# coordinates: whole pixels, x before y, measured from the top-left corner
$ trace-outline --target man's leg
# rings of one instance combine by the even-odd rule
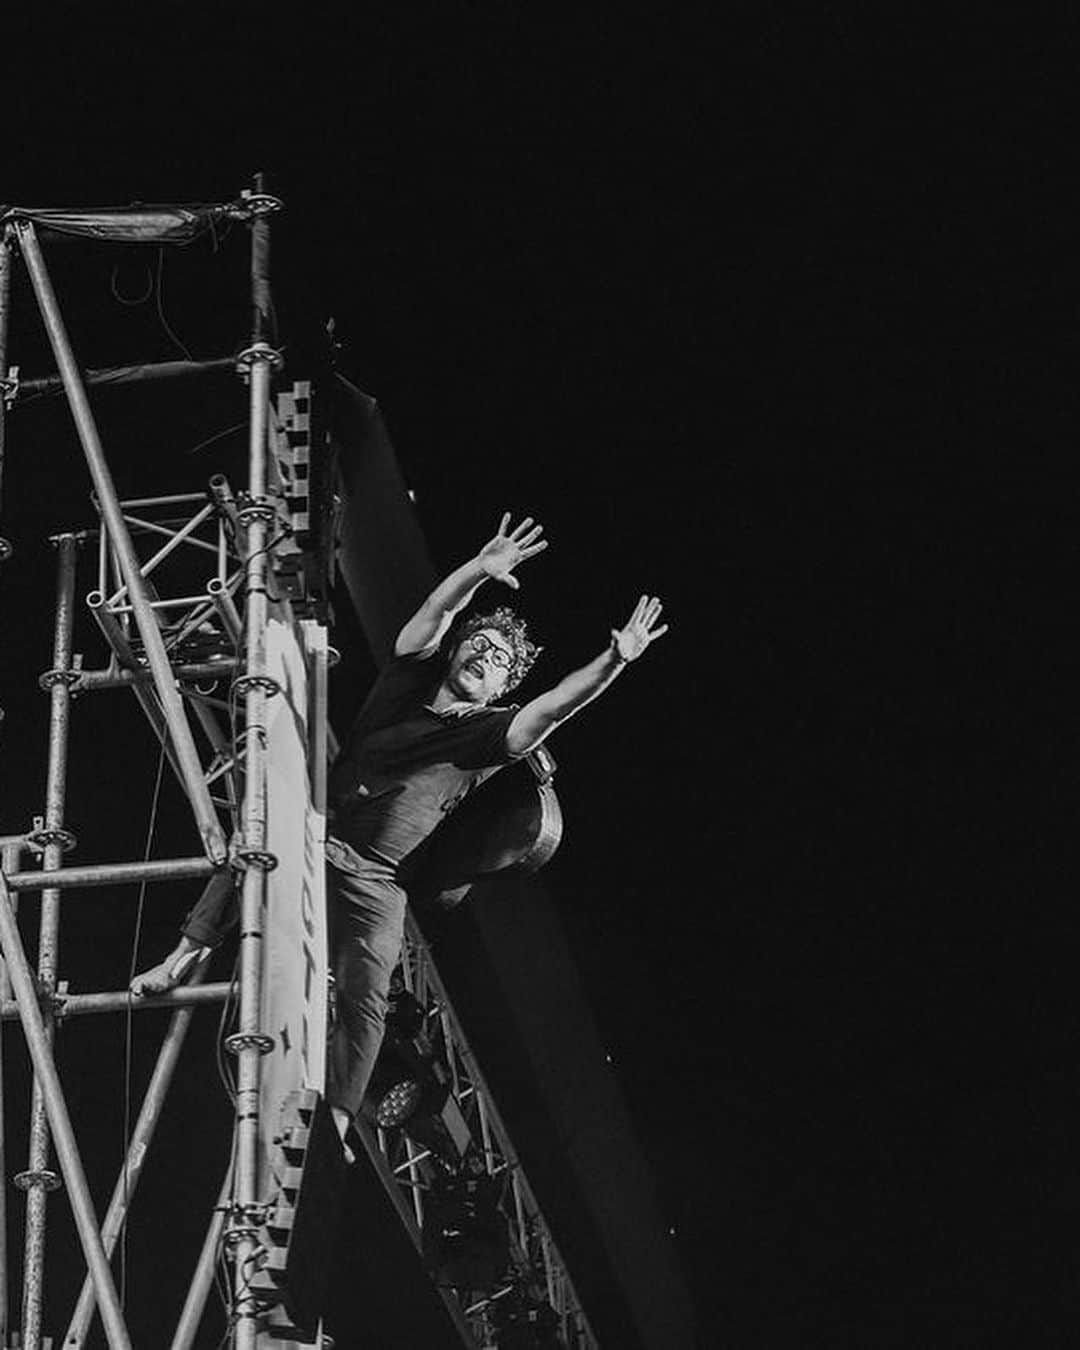
[[[221,868],[212,875],[196,904],[185,919],[178,944],[160,963],[135,977],[131,984],[131,992],[137,996],[146,996],[166,992],[180,983],[198,961],[204,959],[219,942],[235,921],[235,906],[229,907],[234,888],[233,873],[227,868]]]
[[[401,954],[406,897],[390,866],[364,858],[332,841],[328,842],[327,893],[335,930],[336,1019],[330,1043],[328,1099],[341,1136],[360,1109],[382,1043],[391,976]]]

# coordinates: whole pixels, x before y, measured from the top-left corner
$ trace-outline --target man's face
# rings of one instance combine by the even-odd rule
[[[513,666],[513,653],[505,638],[498,630],[486,628],[475,632],[459,644],[451,660],[447,680],[458,698],[468,702],[485,704],[494,701],[505,691]]]

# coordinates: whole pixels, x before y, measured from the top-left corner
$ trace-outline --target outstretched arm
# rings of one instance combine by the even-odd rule
[[[517,590],[520,584],[513,571],[519,564],[546,549],[547,541],[541,538],[543,528],[528,517],[513,529],[509,529],[511,516],[505,513],[495,534],[475,556],[457,568],[440,582],[402,629],[395,642],[396,655],[425,654],[437,648],[457,614],[470,600],[481,584],[490,578]]]
[[[663,606],[658,598],[642,595],[627,624],[621,629],[612,629],[611,642],[607,649],[583,667],[567,675],[556,686],[525,704],[511,720],[507,733],[507,745],[512,755],[521,756],[532,750],[557,726],[603,692],[627,664],[637,659],[649,645],[668,630],[667,624],[657,626]]]

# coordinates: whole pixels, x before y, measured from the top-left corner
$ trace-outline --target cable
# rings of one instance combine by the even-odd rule
[[[125,1025],[125,1038],[122,1172],[123,1182],[123,1214],[120,1245],[120,1282],[119,1297],[122,1309],[126,1303],[128,1214],[130,1203],[128,1157],[131,1135],[133,1032],[133,999],[131,985],[136,975],[147,885],[145,878],[140,885],[136,909],[136,918],[127,984],[127,1001]],[[162,738],[145,844],[143,862],[149,861],[155,831],[164,764],[166,757],[164,737]]]
[[[249,425],[246,419],[210,436],[189,449],[186,454],[193,455],[210,445],[236,431],[244,429]]]
[[[165,251],[161,246],[159,253],[155,291],[155,298],[157,314],[165,331],[176,346],[183,354],[187,360],[194,361],[194,357],[169,324],[164,311],[162,293],[163,271]]]
[[[146,271],[147,283],[145,291],[142,295],[128,299],[120,293],[117,285],[121,264],[117,262],[112,269],[110,276],[110,291],[116,301],[126,307],[138,307],[150,299],[154,289],[154,278],[152,270],[148,267]]]

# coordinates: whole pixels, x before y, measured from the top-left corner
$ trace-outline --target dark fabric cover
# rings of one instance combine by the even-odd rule
[[[0,214],[0,220],[28,220],[44,229],[63,234],[129,243],[187,243],[228,220],[243,214],[242,206],[215,204],[174,205],[136,205],[127,207],[74,209],[6,207]]]

